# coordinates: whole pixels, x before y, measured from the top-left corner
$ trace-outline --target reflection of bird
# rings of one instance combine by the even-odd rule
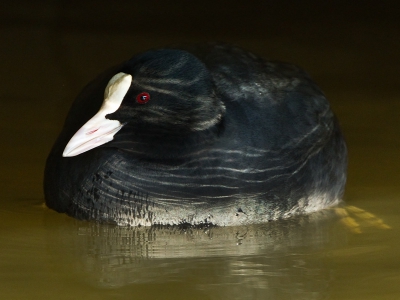
[[[207,222],[219,225],[231,225],[260,222],[313,211],[336,204],[342,195],[346,178],[347,151],[336,120],[323,93],[302,70],[292,65],[265,61],[252,54],[238,48],[218,44],[193,47],[185,50],[171,49],[152,50],[138,55],[103,74],[84,88],[72,106],[62,131],[47,161],[44,185],[47,206],[78,218],[92,219],[120,224],[140,225],[185,223],[196,224]]]

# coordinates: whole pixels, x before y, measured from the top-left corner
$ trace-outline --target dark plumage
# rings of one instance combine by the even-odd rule
[[[342,196],[346,179],[347,154],[346,146],[335,118],[324,95],[305,72],[293,65],[267,61],[238,48],[220,44],[189,47],[185,50],[171,49],[152,50],[138,55],[104,73],[85,87],[72,106],[63,129],[48,158],[45,171],[44,186],[46,202],[49,207],[77,218],[127,225],[177,224],[182,223],[198,224],[233,225],[263,222],[296,214],[310,212],[337,204]],[[99,122],[111,124],[112,129],[103,126]],[[103,131],[108,138],[98,142],[102,137]],[[104,99],[103,109],[99,111]]]

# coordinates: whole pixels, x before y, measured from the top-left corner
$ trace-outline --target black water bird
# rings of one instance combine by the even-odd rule
[[[235,225],[263,222],[302,213],[308,213],[337,204],[342,197],[346,179],[347,149],[336,119],[323,93],[304,71],[294,65],[264,60],[251,53],[233,46],[218,44],[208,44],[177,49],[169,48],[147,51],[105,72],[85,87],[72,105],[62,130],[47,160],[44,181],[44,189],[47,206],[59,212],[64,212],[73,217],[133,226],[161,224],[194,224]]]

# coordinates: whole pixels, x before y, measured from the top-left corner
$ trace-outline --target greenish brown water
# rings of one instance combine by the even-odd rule
[[[28,1],[5,1],[8,9],[0,9],[1,66],[0,71],[0,136],[1,140],[0,207],[0,299],[308,299],[400,299],[400,189],[399,56],[400,44],[396,37],[398,32],[391,9],[377,5],[366,6],[360,11],[354,6],[343,4],[335,9],[321,5],[309,9],[291,3],[290,9],[271,4],[266,8],[256,1],[253,8],[238,6],[226,7],[220,4],[209,10],[207,4],[195,5],[183,14],[166,5],[157,9],[141,1],[132,6],[118,0],[116,6],[98,5],[96,12],[89,13],[94,2],[84,1],[79,9],[65,2],[43,1],[34,6]],[[349,178],[345,196],[347,204],[358,207],[383,220],[392,229],[382,229],[354,214],[362,232],[354,233],[335,212],[330,210],[306,216],[256,226],[189,230],[169,229],[130,229],[77,221],[48,209],[43,205],[42,176],[46,156],[59,131],[71,102],[81,87],[103,69],[147,48],[183,41],[200,41],[222,40],[239,44],[264,56],[294,62],[308,70],[325,91],[340,121],[349,146]],[[147,16],[153,25],[143,26]],[[133,18],[129,18],[128,9],[132,9]],[[207,20],[204,30],[198,29]]]

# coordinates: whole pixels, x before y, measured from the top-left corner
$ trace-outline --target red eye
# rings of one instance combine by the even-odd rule
[[[143,92],[137,95],[136,100],[139,104],[143,104],[147,103],[150,99],[150,97],[149,93],[145,92]]]

